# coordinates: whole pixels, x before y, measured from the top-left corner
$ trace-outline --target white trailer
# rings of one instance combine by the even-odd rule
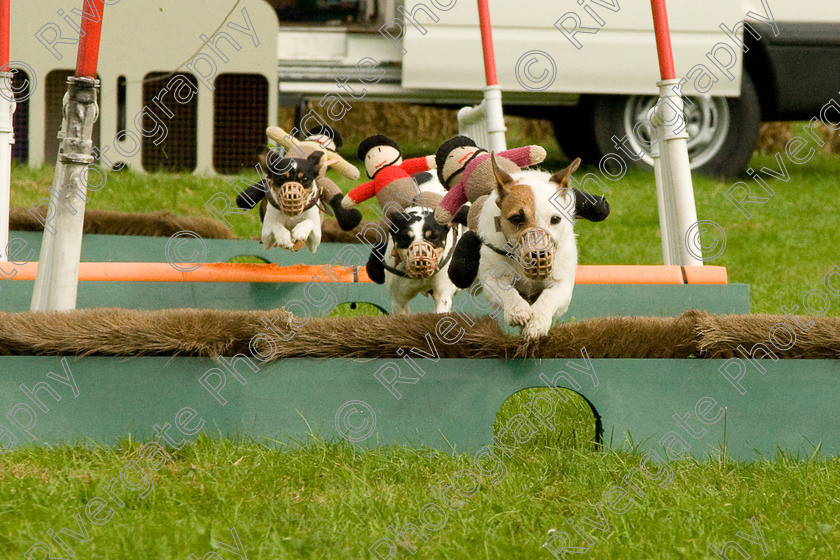
[[[688,144],[693,169],[715,175],[732,176],[742,171],[753,151],[761,121],[811,119],[840,88],[840,15],[835,0],[710,0],[703,2],[668,2],[676,75],[686,77]],[[551,119],[563,151],[594,164],[604,155],[618,150],[615,141],[627,137],[626,149],[643,155],[636,165],[652,165],[648,140],[638,125],[656,102],[658,72],[650,5],[646,0],[490,0],[499,81],[507,113]],[[457,106],[479,103],[484,82],[476,3],[472,0],[303,1],[273,0],[280,18],[277,55],[281,97],[287,101],[299,98],[322,100],[326,94],[350,94],[342,79],[354,75],[359,60],[374,60],[382,74],[376,82],[363,84],[364,100],[385,100]]]

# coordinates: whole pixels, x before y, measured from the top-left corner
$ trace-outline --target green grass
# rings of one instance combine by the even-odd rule
[[[430,487],[449,483],[457,472],[473,468],[472,456],[396,447],[367,451],[315,439],[306,447],[286,443],[279,451],[263,442],[201,438],[175,452],[166,467],[153,474],[154,490],[146,499],[122,489],[125,504],[105,526],[87,526],[91,539],[84,544],[65,536],[78,558],[115,559],[183,559],[215,550],[226,560],[236,556],[218,547],[218,542],[232,544],[230,528],[235,527],[249,558],[373,558],[366,550],[380,537],[390,536],[386,527],[415,521],[422,506],[435,500]],[[649,481],[641,482],[645,493],[625,515],[604,511],[610,528],[604,533],[591,529],[595,541],[588,553],[568,558],[713,558],[708,546],[734,540],[738,531],[752,535],[751,518],[755,517],[769,549],[769,558],[840,558],[840,501],[835,497],[840,478],[840,459],[782,457],[742,465],[719,457],[670,463],[673,479],[664,489]],[[553,529],[570,533],[574,547],[583,544],[565,520],[598,519],[594,506],[641,461],[632,449],[605,453],[592,449],[593,416],[579,397],[554,417],[565,419],[554,431],[543,430],[504,459],[506,474],[497,484],[482,476],[481,487],[426,543],[414,538],[418,558],[552,558],[541,546]],[[750,283],[753,312],[779,313],[781,305],[800,304],[807,290],[822,286],[822,276],[836,263],[840,239],[834,210],[840,159],[821,155],[805,166],[789,166],[790,182],[770,181],[776,193],[765,205],[751,205],[749,221],[723,196],[730,183],[695,177],[698,217],[716,221],[726,231],[726,251],[715,263],[728,267],[730,281]],[[117,449],[88,446],[18,449],[0,456],[0,558],[21,558],[36,541],[49,541],[47,530],[76,529],[74,517],[133,457],[138,444],[124,441]],[[653,176],[633,170],[610,187],[611,218],[601,224],[580,223],[578,243],[581,264],[661,264],[661,255]],[[181,214],[209,216],[202,204],[217,191],[234,194],[225,177],[121,173],[110,173],[106,187],[90,195],[89,208],[141,211],[167,210]],[[44,196],[53,170],[13,169],[13,206],[28,206]],[[256,215],[231,216],[234,232],[243,237],[257,236],[259,227]],[[530,395],[525,391],[508,400],[496,419],[498,427],[519,411]],[[555,146],[545,166],[551,170],[565,163]],[[755,156],[752,167],[776,167],[771,156]],[[754,558],[762,557],[759,545],[737,539]],[[374,313],[375,309],[340,309],[335,314]],[[412,557],[402,547],[394,558]],[[839,315],[835,297],[829,315]],[[346,192],[351,183],[339,181]]]

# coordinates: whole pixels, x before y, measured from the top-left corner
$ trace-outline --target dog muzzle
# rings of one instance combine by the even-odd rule
[[[279,189],[279,199],[280,210],[285,214],[291,216],[295,216],[299,214],[304,210],[309,197],[309,193],[305,187],[299,182],[285,182]]]
[[[525,274],[530,280],[541,280],[546,278],[550,275],[553,268],[556,245],[550,232],[542,227],[532,227],[524,231],[520,238],[519,244],[520,248],[519,255]]]
[[[415,241],[405,250],[399,250],[396,256],[405,262],[405,274],[411,278],[420,279],[428,279],[436,272],[439,260],[444,248],[437,248],[427,241]]]

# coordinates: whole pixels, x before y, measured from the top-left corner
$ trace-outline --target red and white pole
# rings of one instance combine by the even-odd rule
[[[0,263],[8,260],[7,250],[9,239],[9,217],[12,144],[14,143],[13,122],[13,114],[15,110],[15,104],[11,82],[13,74],[9,71],[10,51],[10,6],[11,0],[0,0]]]
[[[496,70],[495,57],[492,35],[492,28],[490,19],[489,8],[487,0],[478,0],[478,6],[480,27],[486,82],[486,86],[494,86],[498,85]]]
[[[660,99],[653,111],[652,121],[657,124],[652,151],[657,182],[657,197],[659,208],[664,264],[678,264],[684,266],[701,266],[702,262],[689,247],[688,234],[697,222],[696,209],[687,146],[687,133],[684,112],[683,100],[675,72],[665,0],[651,0],[651,4],[661,80],[657,83]]]
[[[51,220],[48,212],[31,306],[31,311],[64,310],[75,309],[78,284],[78,274],[82,240],[85,205],[87,201],[87,169],[94,160],[92,153],[92,131],[99,112],[97,99],[99,83],[96,78],[104,5],[104,0],[83,0],[83,16],[75,76],[68,78],[68,90],[62,125],[61,144],[50,194],[50,208],[55,210]]]
[[[488,0],[477,0],[483,53],[486,86],[483,91],[484,95],[484,110],[486,114],[486,123],[489,146],[484,146],[496,152],[500,152],[506,150],[506,142],[505,138],[506,128],[504,122],[501,88],[498,84],[489,7]]]
[[[11,0],[0,0],[0,68],[4,68],[8,64],[10,55],[10,8]]]
[[[76,77],[86,77],[95,79],[97,70],[100,44],[102,19],[104,8],[104,0],[86,0],[83,7],[89,5],[97,12],[92,19],[83,18],[81,27],[82,31],[77,52]]]

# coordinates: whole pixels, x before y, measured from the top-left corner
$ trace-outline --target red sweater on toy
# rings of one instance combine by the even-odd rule
[[[373,180],[359,185],[351,190],[347,195],[357,204],[379,194],[381,190],[396,180],[406,178],[411,179],[412,175],[432,169],[428,157],[421,157],[403,161],[401,164],[385,166],[375,173]]]

